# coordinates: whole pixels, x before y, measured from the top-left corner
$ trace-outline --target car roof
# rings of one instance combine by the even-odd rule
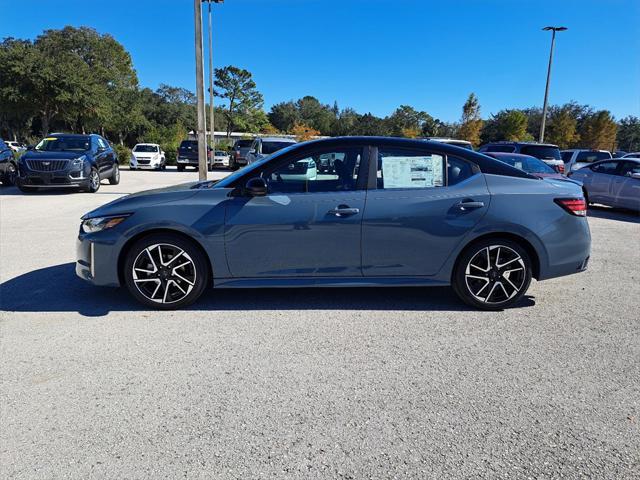
[[[137,143],[134,147],[135,149],[135,146],[159,146],[158,144],[154,143]]]
[[[481,152],[485,155],[497,158],[505,157],[514,158],[532,158],[538,160],[540,160],[536,157],[534,157],[530,155],[518,153],[504,152]]]
[[[295,143],[299,143],[294,139],[283,137],[257,137],[264,142],[266,141],[269,142],[278,142]]]
[[[558,146],[554,144],[546,143],[531,142],[523,141],[495,141],[493,142],[489,142],[481,146],[492,145],[527,145],[538,146],[551,147],[558,148]]]
[[[566,150],[562,150],[562,152],[581,152],[585,151],[596,152],[604,152],[611,153],[611,152],[607,150],[597,149],[564,149]]]

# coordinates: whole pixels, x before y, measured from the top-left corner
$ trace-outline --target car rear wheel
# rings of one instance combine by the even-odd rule
[[[465,303],[476,308],[486,310],[500,310],[514,305],[519,302],[529,288],[532,276],[531,260],[525,249],[515,242],[505,239],[498,238],[479,242],[466,249],[459,258],[454,272],[452,284],[455,292]]]
[[[116,163],[113,168],[113,170],[112,174],[109,178],[109,182],[111,185],[115,185],[119,184],[120,180],[120,176],[119,165]]]
[[[185,169],[184,165],[177,165],[177,168],[178,172],[183,172]]]
[[[126,285],[131,294],[140,302],[149,307],[157,309],[170,310],[181,308],[195,302],[202,294],[208,283],[209,273],[208,263],[204,255],[194,243],[178,235],[160,233],[148,236],[136,242],[128,252],[124,266],[124,276]]]

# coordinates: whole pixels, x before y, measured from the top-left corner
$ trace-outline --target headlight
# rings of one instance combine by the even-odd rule
[[[96,217],[84,220],[82,223],[81,228],[84,233],[94,233],[98,232],[115,227],[126,219],[130,215],[121,215],[117,216]]]
[[[72,167],[78,167],[82,168],[84,166],[84,162],[86,159],[86,155],[85,157],[84,155],[72,160]]]

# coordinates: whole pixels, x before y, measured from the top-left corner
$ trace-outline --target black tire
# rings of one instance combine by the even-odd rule
[[[183,172],[185,169],[184,165],[177,165],[177,171],[179,172]]]
[[[236,163],[235,158],[234,159],[232,155],[229,160],[229,164],[228,168],[233,171],[237,169],[237,167]]]
[[[100,186],[100,178],[98,170],[94,167],[92,167],[88,177],[87,184],[81,190],[90,193],[95,193],[99,190]]]
[[[500,310],[511,307],[519,302],[529,288],[532,276],[532,267],[531,260],[526,250],[519,244],[511,240],[500,238],[492,238],[472,244],[463,251],[459,257],[452,278],[452,287],[461,300],[472,307],[483,310]]]
[[[11,161],[7,164],[7,168],[1,179],[4,186],[12,186],[16,184],[17,173],[17,169],[15,164]]]
[[[206,257],[194,242],[180,235],[169,233],[156,233],[145,237],[139,240],[128,250],[124,263],[123,277],[130,293],[141,303],[152,308],[162,310],[175,310],[191,304],[201,296],[209,283],[210,275],[210,269]],[[166,267],[158,266],[161,254]],[[186,263],[178,269],[174,266],[174,262],[180,266],[179,262]],[[176,255],[179,249],[183,252]],[[156,272],[152,272],[154,264]],[[137,266],[135,274],[133,268]],[[140,278],[135,279],[134,274]],[[169,257],[173,253],[173,258]]]
[[[120,174],[119,165],[116,163],[113,168],[112,174],[109,178],[108,180],[111,185],[118,185],[120,182]]]
[[[587,190],[583,188],[583,194],[585,201],[586,206],[589,207],[591,204],[589,200],[588,194]]]

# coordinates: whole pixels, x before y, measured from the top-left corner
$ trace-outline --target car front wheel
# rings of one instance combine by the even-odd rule
[[[17,170],[15,165],[12,161],[7,164],[6,170],[1,180],[3,185],[8,186],[14,186],[16,182]]]
[[[120,180],[120,176],[119,165],[115,164],[113,168],[113,170],[112,174],[109,178],[109,182],[111,185],[115,185],[119,184]]]
[[[209,272],[208,261],[200,249],[191,241],[179,235],[161,233],[149,235],[136,242],[128,251],[124,266],[124,276],[126,285],[131,294],[141,303],[154,309],[171,310],[186,306],[196,301],[202,294],[208,284]]]
[[[515,242],[505,239],[491,239],[486,241],[479,242],[466,249],[459,258],[453,276],[453,287],[456,293],[465,303],[476,308],[486,310],[501,310],[514,305],[519,302],[529,288],[532,276],[531,260],[525,249]]]
[[[84,187],[84,191],[91,193],[95,193],[99,190],[100,186],[100,176],[98,170],[95,168],[91,168],[86,186]]]

